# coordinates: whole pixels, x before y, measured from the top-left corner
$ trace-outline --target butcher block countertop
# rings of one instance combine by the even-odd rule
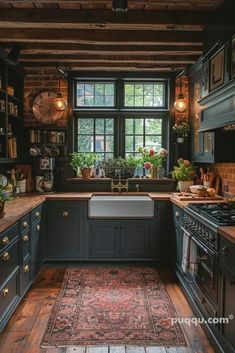
[[[16,198],[12,201],[6,202],[5,207],[5,214],[4,218],[0,219],[0,232],[4,231],[16,222],[25,215],[38,206],[46,200],[76,200],[80,201],[84,200],[88,200],[94,195],[109,195],[114,193],[106,192],[65,192],[64,193],[42,194],[30,194],[26,196],[21,196]],[[129,192],[128,195],[148,195],[154,200],[169,200],[178,206],[182,208],[186,207],[190,202],[199,202],[198,200],[192,201],[193,200],[184,201],[178,200],[172,196],[172,193],[166,192]],[[225,226],[219,228],[219,234],[228,240],[235,244],[235,226]],[[115,193],[115,195],[124,195],[127,193]],[[208,200],[208,202],[220,202],[219,200],[211,201],[213,200]],[[201,201],[203,203],[207,201]]]

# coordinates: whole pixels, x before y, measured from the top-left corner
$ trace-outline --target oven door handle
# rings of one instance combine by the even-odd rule
[[[192,237],[191,233],[187,231],[184,227],[180,226],[182,227],[180,227],[183,232],[189,237]]]
[[[214,256],[214,253],[210,251],[205,247],[200,243],[202,242],[199,242],[193,235],[192,237],[192,241],[194,241],[197,245],[199,247],[207,254],[211,256]]]

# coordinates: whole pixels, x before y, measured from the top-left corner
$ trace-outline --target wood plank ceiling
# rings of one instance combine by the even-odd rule
[[[128,0],[129,11],[123,14],[112,13],[112,1],[92,0],[63,0],[4,1],[0,0],[0,45],[8,51],[14,43],[19,43],[21,49],[19,61],[29,72],[40,69],[47,70],[55,70],[59,67],[89,71],[105,70],[110,71],[156,71],[168,72],[186,68],[195,62],[198,57],[202,55],[206,26],[213,21],[213,15],[225,0],[171,0],[167,1],[151,0]],[[219,23],[217,18],[217,25],[225,26],[223,22]]]

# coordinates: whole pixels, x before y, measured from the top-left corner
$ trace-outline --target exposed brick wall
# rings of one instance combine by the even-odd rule
[[[187,76],[182,76],[181,79],[181,90],[183,94],[186,101],[187,102],[189,103],[189,86],[189,80]],[[188,105],[186,112],[180,113],[176,111],[175,112],[175,121],[181,121],[183,120],[188,121],[189,117],[189,104]],[[176,100],[180,92],[180,79],[179,77],[176,81],[175,86],[175,98]]]
[[[222,190],[224,190],[224,186],[227,186],[228,188],[228,192],[235,194],[235,163],[217,163],[219,164],[215,164],[215,169],[218,175],[221,177],[222,181]]]
[[[58,76],[57,74],[44,71],[38,71],[27,75],[25,81],[25,112],[24,116],[25,126],[36,126],[41,124],[33,117],[32,108],[32,104],[34,99],[37,94],[43,91],[48,90],[54,91],[54,92],[58,93]],[[67,81],[61,79],[61,93],[63,94],[63,98],[67,99],[68,95]],[[63,127],[67,126],[67,111],[65,111],[63,117],[58,121],[57,125]]]

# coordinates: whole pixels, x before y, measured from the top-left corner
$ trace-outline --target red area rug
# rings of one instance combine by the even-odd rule
[[[49,322],[42,343],[42,347],[58,346],[101,345],[119,345],[164,346],[171,345],[176,346],[187,345],[180,324],[171,324],[171,317],[177,317],[173,304],[157,271],[152,267],[112,266],[93,266],[82,268],[73,268],[66,271],[62,287],[50,317]]]

